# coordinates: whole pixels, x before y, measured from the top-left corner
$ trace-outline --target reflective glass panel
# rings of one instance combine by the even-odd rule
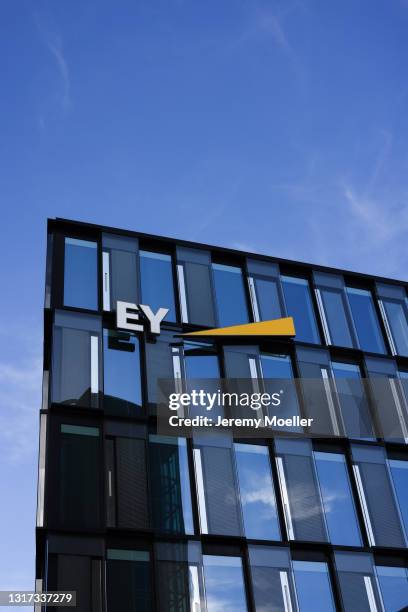
[[[65,242],[64,275],[64,305],[74,307],[94,310],[98,310],[97,268],[97,242],[82,240],[66,237]]]
[[[361,539],[345,459],[344,455],[335,453],[314,452],[317,472],[318,476],[330,541],[334,544],[338,545],[361,546]]]
[[[111,414],[118,414],[130,416],[140,413],[142,401],[141,396],[139,341],[137,337],[128,333],[104,329],[103,335],[104,355],[104,409]]]
[[[147,612],[151,610],[151,594],[149,553],[147,551],[131,550],[122,550],[110,549],[107,551],[106,576],[107,608],[109,612],[115,612],[119,610],[122,612]]]
[[[408,533],[408,461],[394,460],[389,460],[391,472],[400,512],[402,517],[406,533]]]
[[[150,435],[149,440],[150,470],[150,481],[153,511],[153,518],[154,528],[164,532],[181,533],[194,534],[191,502],[191,497],[187,450],[187,444],[185,438],[178,438]]]
[[[172,264],[172,260],[170,255],[160,253],[141,250],[140,257],[141,302],[149,306],[155,312],[161,307],[169,309],[164,321],[176,322],[176,318]]]
[[[362,438],[371,439],[374,437],[373,426],[368,404],[367,398],[361,377],[359,365],[340,362],[331,362],[337,395],[339,402],[342,418],[347,436],[351,438]]]
[[[350,328],[350,324],[347,316],[345,303],[344,300],[344,293],[334,289],[323,288],[319,289],[324,309],[330,336],[331,344],[347,347],[353,347],[353,340]]]
[[[407,310],[406,301],[400,301],[388,299],[384,299],[382,300],[394,342],[397,354],[399,355],[408,356],[408,333]]]
[[[257,302],[260,320],[269,320],[282,317],[282,311],[279,296],[277,280],[255,277],[254,280],[256,291]]]
[[[407,569],[400,567],[376,566],[376,570],[378,578],[383,601],[385,609],[385,612],[394,612],[406,610],[406,608],[408,601],[408,588]]]
[[[374,305],[371,292],[367,290],[353,288],[347,287],[347,293],[357,333],[360,347],[363,351],[378,353],[385,353],[385,346]]]
[[[320,340],[315,317],[308,281],[302,278],[283,276],[281,277],[285,300],[287,315],[293,317],[295,326],[296,334],[295,339],[302,342],[319,343]]]
[[[226,326],[243,323],[247,323],[249,319],[246,299],[241,269],[237,267],[217,264],[212,265],[217,307],[218,321],[218,326]]]
[[[242,512],[243,517],[245,536],[252,539],[280,540],[280,531],[277,513],[275,496],[270,463],[268,448],[264,446],[237,443],[234,445]]]
[[[247,607],[243,574],[242,563],[241,559],[238,557],[203,555],[204,576],[205,582],[205,589],[207,601],[207,612],[246,612]]]
[[[297,561],[293,561],[293,568],[295,579],[296,589],[300,612],[327,612],[336,610],[334,603],[331,587],[327,564],[323,562]]]

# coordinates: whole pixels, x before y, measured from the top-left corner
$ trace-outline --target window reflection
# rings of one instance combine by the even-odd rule
[[[142,401],[141,395],[139,341],[137,337],[128,333],[104,329],[103,334],[104,362],[104,409],[111,414],[130,416],[140,414]]]
[[[278,521],[276,504],[268,448],[263,446],[235,443],[235,454],[240,495],[244,526],[245,536],[252,539],[280,540],[280,530]]]
[[[389,463],[394,486],[401,515],[404,525],[406,534],[408,531],[408,461],[396,460],[390,460]]]
[[[65,242],[64,275],[64,305],[74,307],[94,310],[98,310],[97,271],[97,242],[82,240],[66,237]]]
[[[244,581],[242,563],[241,559],[237,557],[207,555],[203,555],[203,561],[205,585],[208,612],[246,612],[247,608]]]
[[[374,305],[371,292],[367,290],[348,287],[347,293],[356,329],[360,347],[363,350],[368,352],[385,353],[385,346]]]
[[[244,287],[241,269],[233,266],[217,264],[212,264],[218,319],[218,326],[228,326],[248,322],[248,312]]]
[[[357,546],[361,545],[361,539],[347,469],[346,463],[344,455],[336,453],[314,452],[315,461],[329,535],[329,539],[333,544],[342,545]]]
[[[282,284],[286,306],[287,315],[294,318],[296,330],[296,335],[295,339],[299,341],[313,343],[319,343],[320,340],[313,308],[308,281],[306,279],[286,276],[281,276]]]
[[[350,347],[354,346],[350,325],[346,311],[346,306],[343,291],[339,291],[334,289],[324,288],[319,290],[326,320],[328,328],[328,339],[329,343],[339,346]]]
[[[106,578],[107,606],[108,612],[115,612],[119,610],[122,612],[133,612],[136,610],[142,612],[147,612],[151,610],[150,562],[150,556],[148,551],[136,550],[128,550],[108,549],[107,553],[106,570]]]
[[[408,356],[408,314],[406,300],[402,301],[387,299],[383,299],[382,301],[386,315],[386,318],[389,325],[396,354],[404,356]]]
[[[336,391],[346,435],[351,438],[358,438],[373,439],[374,435],[372,421],[366,394],[361,375],[359,365],[332,361],[331,363],[335,384]]]
[[[326,562],[293,561],[293,567],[296,585],[296,589],[300,612],[328,612],[336,610],[333,598],[328,570]]]
[[[155,313],[161,307],[169,309],[164,321],[176,322],[176,318],[172,264],[171,256],[166,254],[141,250],[140,255],[141,303],[149,305]]]
[[[385,612],[393,612],[406,610],[406,606],[408,601],[408,578],[406,568],[400,567],[376,566],[376,570],[385,610]]]

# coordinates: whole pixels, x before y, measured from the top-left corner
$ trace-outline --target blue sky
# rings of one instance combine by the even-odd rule
[[[40,405],[42,312],[46,217],[59,216],[158,233],[407,279],[408,183],[408,35],[408,0],[304,0],[283,2],[246,0],[139,0],[107,1],[3,0],[0,9],[0,71],[2,78],[0,101],[0,199],[2,211],[1,268],[2,288],[0,336],[0,482],[2,493],[0,512],[0,555],[0,588],[31,588],[34,574],[34,528],[38,410]]]

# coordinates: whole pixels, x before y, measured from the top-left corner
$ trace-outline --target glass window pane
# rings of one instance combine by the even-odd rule
[[[102,384],[102,366],[100,342],[100,318],[90,315],[57,311],[55,315],[55,321],[53,331],[52,382],[52,401],[75,406],[98,408],[99,394]]]
[[[282,387],[285,399],[279,408],[279,418],[288,418],[296,415],[300,415],[299,405],[293,373],[291,358],[287,355],[275,355],[262,353],[260,357],[263,377],[266,381],[268,380],[279,379],[282,383]],[[272,383],[270,390],[271,394],[276,387],[276,383]],[[302,429],[297,427],[292,427],[291,431],[299,431]],[[266,383],[266,389],[268,392],[268,384]],[[288,380],[288,385],[283,382]]]
[[[107,606],[108,612],[115,612],[119,610],[122,612],[133,612],[136,610],[142,612],[147,612],[151,610],[151,596],[150,573],[149,553],[144,551],[118,550],[107,550],[107,557],[106,585],[107,593]]]
[[[370,554],[362,553],[340,552],[334,552],[337,573],[341,594],[343,606],[345,612],[378,612],[383,609],[381,600],[374,573],[372,558]]]
[[[155,312],[161,307],[169,309],[164,321],[176,322],[176,318],[172,264],[172,260],[170,255],[159,253],[140,250],[141,299],[142,303],[148,305]]]
[[[323,562],[293,561],[293,567],[295,579],[297,596],[299,605],[300,612],[327,612],[336,610],[333,598],[327,564]]]
[[[138,272],[137,268],[138,256],[138,240],[133,238],[109,234],[102,234],[102,246],[103,252],[102,257],[103,279],[103,302],[104,310],[116,310],[116,305],[117,301],[121,301],[133,303],[138,303]]]
[[[353,347],[353,341],[348,318],[346,313],[343,293],[344,292],[325,288],[327,289],[319,289],[325,313],[326,319],[329,329],[331,344],[347,347]]]
[[[297,610],[296,599],[294,589],[293,579],[289,553],[288,549],[282,547],[254,546],[249,546],[249,552],[250,568],[252,585],[255,603],[255,608],[257,612],[288,612]]]
[[[65,244],[64,275],[64,305],[74,307],[94,310],[98,310],[97,269],[97,243],[94,242],[65,237]]]
[[[408,333],[407,310],[407,306],[405,300],[404,302],[388,299],[389,300],[384,299],[383,302],[384,308],[386,312],[388,322],[390,327],[396,350],[398,355],[407,356],[408,354]]]
[[[226,326],[249,322],[247,306],[241,268],[218,264],[212,264],[215,289],[218,319],[218,326]]]
[[[376,570],[378,578],[383,601],[385,608],[385,612],[394,612],[406,610],[408,599],[408,585],[407,572],[406,568],[400,567],[376,566]]]
[[[393,488],[383,448],[374,446],[360,446],[352,445],[353,467],[367,531],[371,545],[390,547],[406,547],[405,539],[396,502]]]
[[[316,466],[330,540],[333,544],[340,545],[357,546],[361,545],[361,539],[345,459],[344,455],[335,453],[314,452]]]
[[[358,438],[373,439],[374,435],[373,426],[366,394],[361,377],[360,369],[358,365],[331,361],[336,390],[346,434],[349,438]]]
[[[399,507],[406,533],[408,533],[408,461],[390,460],[389,463],[392,477]]]
[[[110,414],[115,414],[127,416],[140,415],[142,402],[141,394],[139,340],[136,336],[128,333],[104,329],[103,334],[104,362],[104,410]]]
[[[281,540],[277,511],[268,448],[263,446],[235,443],[235,454],[245,535],[247,538],[254,539]]]
[[[296,334],[295,339],[302,342],[319,343],[320,340],[315,317],[308,281],[302,278],[282,276],[281,278],[285,301],[287,314],[293,317],[295,326]]]
[[[59,509],[60,524],[66,527],[94,528],[100,525],[101,518],[100,495],[100,479],[99,428],[82,426],[75,429],[71,426],[61,425],[60,438],[59,490],[60,488]]]
[[[374,305],[371,292],[366,290],[347,287],[347,293],[358,337],[360,348],[366,352],[385,353],[385,346]]]
[[[192,514],[190,484],[186,440],[182,438],[174,438],[153,435],[149,436],[150,471],[150,481],[153,511],[153,519],[154,527],[163,532],[192,534],[194,531]]]
[[[281,493],[285,511],[285,518],[289,539],[293,540],[318,541],[327,541],[327,537],[317,480],[313,463],[312,450],[310,442],[305,440],[283,439],[276,439],[275,444],[277,457],[276,461]]]
[[[256,295],[259,314],[262,321],[279,318],[283,315],[280,302],[277,280],[262,278],[258,277],[254,277],[254,282],[256,291]]]
[[[205,586],[208,612],[246,612],[247,608],[242,562],[239,557],[216,556],[210,555],[203,555],[203,559]]]

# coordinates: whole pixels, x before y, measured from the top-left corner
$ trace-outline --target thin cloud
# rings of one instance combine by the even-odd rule
[[[47,27],[37,13],[34,17],[40,37],[42,42],[48,50],[50,54],[58,73],[60,81],[60,92],[58,96],[63,112],[68,112],[71,107],[71,81],[68,63],[64,53],[62,40],[55,27]]]

